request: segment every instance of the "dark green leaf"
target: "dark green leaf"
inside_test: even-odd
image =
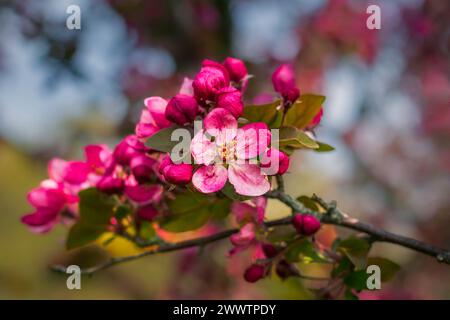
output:
[[[294,239],[297,235],[297,233],[292,226],[280,226],[275,228],[271,231],[267,237],[267,240],[272,243],[283,242],[290,242],[294,240]]]
[[[80,200],[79,205],[80,216],[80,220],[84,224],[88,226],[104,226],[109,224],[111,218],[114,214],[115,201],[112,197],[101,192],[95,188],[91,188],[83,190],[79,193]]]
[[[93,242],[101,236],[107,229],[102,229],[98,227],[94,227],[85,225],[79,221],[70,228],[66,241],[66,247],[68,250],[72,249],[89,244]]]
[[[267,124],[271,128],[276,128],[280,127],[282,118],[282,110],[280,110],[281,103],[280,99],[271,103],[260,105],[251,105],[245,106],[242,117],[246,119],[250,122],[263,122]]]
[[[304,129],[312,120],[318,113],[325,100],[325,96],[310,94],[304,94],[294,103],[288,111],[285,118],[284,125],[294,126],[299,129]]]
[[[340,251],[348,257],[354,265],[357,270],[365,268],[367,263],[367,256],[370,249],[370,245],[368,241],[364,239],[359,238],[352,236],[340,242],[337,250]]]
[[[169,202],[168,205],[171,212],[169,216],[164,217],[160,223],[161,227],[166,230],[172,232],[183,232],[197,229],[203,226],[209,219],[211,215],[210,210],[210,206],[212,198],[204,194],[196,192],[185,192],[187,193],[178,194],[175,199]]]
[[[148,221],[144,221],[140,224],[139,235],[142,239],[149,240],[156,236],[155,230],[152,223]]]
[[[321,142],[316,141],[319,146],[317,149],[314,149],[315,152],[327,152],[334,151],[335,149],[334,147],[328,144]]]
[[[288,127],[284,127],[280,128],[279,137],[279,145],[281,149],[286,147],[296,149],[305,148],[314,149],[319,147],[316,141],[311,138],[304,132],[294,127],[290,126]]]
[[[359,297],[353,293],[351,289],[349,288],[348,287],[345,291],[344,298],[347,300],[359,300]]]
[[[204,206],[194,210],[190,211],[180,214],[172,215],[167,217],[162,220],[160,224],[161,228],[170,232],[184,232],[198,229],[208,222],[210,216],[210,212],[208,206],[204,207]]]
[[[369,265],[376,265],[380,267],[381,275],[381,281],[383,282],[388,281],[394,277],[396,273],[400,270],[400,266],[394,262],[384,258],[378,257],[369,257],[367,263]]]
[[[291,263],[293,262],[297,262],[301,261],[305,263],[316,262],[325,262],[327,261],[323,255],[315,249],[312,243],[307,239],[302,239],[296,243],[288,248],[285,253],[285,257],[287,261]]]
[[[360,270],[351,273],[344,278],[344,283],[351,288],[356,289],[354,290],[360,291],[366,289],[367,289],[367,280],[369,276],[366,272],[365,270]]]
[[[115,213],[114,216],[119,220],[121,220],[125,218],[129,215],[131,214],[131,208],[128,206],[124,205],[120,205],[115,209]]]
[[[301,196],[297,198],[297,202],[298,201],[303,204],[306,208],[317,211],[319,208],[314,200],[307,196]]]
[[[339,263],[332,271],[331,275],[333,276],[331,277],[338,277],[344,273],[348,273],[347,272],[352,270],[353,269],[353,265],[351,261],[346,257],[344,256]]]
[[[210,210],[213,219],[223,219],[227,217],[231,210],[231,206],[232,202],[230,199],[226,198],[221,198],[223,199],[218,199],[211,204],[210,206]]]
[[[172,127],[165,128],[160,130],[150,137],[147,140],[145,144],[150,148],[158,151],[165,152],[171,152],[176,145],[180,143],[180,141],[172,141],[172,135],[173,131],[182,128],[178,126],[170,126]]]

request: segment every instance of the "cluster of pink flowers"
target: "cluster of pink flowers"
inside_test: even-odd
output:
[[[223,63],[208,60],[204,61],[200,70],[193,79],[185,78],[179,92],[169,100],[154,96],[144,100],[145,107],[133,134],[126,137],[111,150],[106,145],[90,145],[85,147],[85,159],[81,161],[50,160],[48,169],[49,179],[43,181],[39,187],[29,192],[28,200],[34,208],[33,212],[22,217],[22,222],[35,232],[41,233],[49,231],[58,222],[72,224],[79,219],[79,192],[88,188],[94,188],[108,195],[116,195],[116,202],[131,206],[136,226],[143,220],[152,221],[164,210],[168,208],[165,204],[174,185],[182,186],[190,184],[201,193],[212,194],[221,191],[229,181],[237,194],[253,197],[251,203],[235,201],[231,209],[241,230],[230,238],[234,247],[230,252],[230,256],[245,250],[252,250],[255,261],[273,257],[277,250],[257,237],[264,232],[264,217],[267,200],[263,195],[271,189],[269,175],[281,175],[287,172],[289,165],[289,156],[273,146],[271,131],[264,122],[247,123],[240,127],[238,120],[243,115],[244,107],[242,95],[247,86],[249,76],[245,64],[240,60],[228,57]],[[192,128],[195,120],[201,121],[203,127],[196,132],[190,144],[189,151],[194,163],[175,163],[169,154],[152,149],[148,140],[157,133],[168,128]],[[279,93],[286,108],[290,107],[300,95],[292,67],[288,65],[282,65],[273,73],[272,80],[275,91]],[[312,235],[321,224],[307,217],[299,216],[292,221],[300,234]],[[245,274],[246,280],[253,282],[263,277],[267,272],[267,265],[253,264]],[[312,129],[321,119],[319,114],[310,125]],[[111,227],[117,224],[116,218],[111,218]]]

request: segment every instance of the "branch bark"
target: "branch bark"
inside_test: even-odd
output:
[[[313,199],[323,207],[324,212],[315,211],[307,208],[301,203],[290,196],[282,190],[279,189],[268,192],[265,196],[269,198],[275,198],[289,206],[292,210],[294,214],[311,214],[319,218],[323,224],[330,224],[362,232],[369,235],[373,242],[385,242],[399,245],[427,255],[436,258],[439,262],[450,264],[450,251],[442,249],[433,245],[411,238],[395,234],[384,230],[350,217],[338,209],[335,202],[327,203],[317,196],[313,195]],[[121,257],[113,257],[101,264],[90,268],[81,269],[82,274],[90,275],[118,264],[139,259],[146,256],[162,253],[180,250],[193,247],[202,247],[206,245],[227,238],[240,230],[235,228],[230,229],[208,236],[170,244],[165,243],[153,249],[138,254]],[[287,217],[280,219],[271,221],[264,223],[267,228],[291,224],[291,217]],[[50,266],[53,271],[64,273],[66,272],[66,267],[61,265]]]

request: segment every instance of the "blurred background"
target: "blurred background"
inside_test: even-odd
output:
[[[158,95],[169,98],[177,91],[184,76],[194,76],[204,58],[222,61],[227,55],[243,59],[253,75],[246,93],[246,102],[252,102],[261,93],[274,94],[269,77],[279,62],[293,62],[301,91],[327,95],[323,120],[316,133],[320,139],[336,147],[336,151],[329,153],[296,152],[286,179],[288,193],[296,196],[315,192],[327,199],[336,199],[344,211],[391,231],[450,248],[450,32],[450,3],[446,1],[364,1],[250,0],[236,1],[70,0],[17,1],[0,0],[0,299],[108,299],[246,298],[305,299],[313,298],[306,288],[312,285],[293,278],[283,282],[275,278],[247,285],[226,256],[230,244],[226,241],[212,245],[202,252],[191,251],[155,256],[119,266],[83,280],[82,290],[68,291],[65,276],[52,274],[47,266],[55,262],[92,264],[109,254],[122,255],[136,252],[130,243],[116,240],[103,250],[95,246],[69,252],[64,251],[65,228],[61,225],[47,235],[32,235],[18,220],[32,208],[26,202],[26,193],[46,177],[46,163],[51,157],[80,158],[83,144],[107,143],[113,146],[124,134],[132,133],[146,96]],[[388,257],[403,267],[395,279],[380,291],[362,294],[363,298],[408,299],[450,299],[450,268],[430,258],[396,246],[376,244],[373,253]],[[65,9],[72,3],[81,7],[81,30],[67,30]],[[368,30],[366,8],[370,3],[381,7],[381,30]],[[270,202],[268,217],[273,218],[289,213],[287,208]],[[337,231],[327,227],[325,237],[330,237]]]

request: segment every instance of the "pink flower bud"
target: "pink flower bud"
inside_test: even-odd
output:
[[[251,266],[246,269],[244,275],[244,279],[248,282],[253,283],[263,278],[265,278],[264,277],[266,273],[265,266],[257,264],[252,264]]]
[[[292,223],[299,234],[307,236],[313,235],[315,233],[319,230],[321,225],[319,220],[315,217],[311,215],[298,214],[292,219]]]
[[[147,182],[154,176],[155,168],[157,164],[156,160],[150,157],[143,154],[133,157],[130,162],[130,167],[133,174],[136,180],[141,183]]]
[[[283,280],[291,276],[295,276],[298,275],[298,272],[293,265],[289,263],[285,260],[280,260],[276,266],[276,272],[279,277]]]
[[[277,248],[273,245],[269,243],[265,243],[262,245],[262,249],[264,253],[264,255],[268,258],[272,258],[276,256],[277,256],[278,252]]]
[[[320,122],[323,115],[323,108],[321,108],[317,114],[311,121],[308,125],[307,128],[309,130],[311,130],[315,128]]]
[[[236,118],[242,115],[243,109],[244,108],[242,100],[241,92],[233,87],[226,87],[218,91],[216,99],[216,108],[223,108],[227,110]]]
[[[165,111],[165,115],[167,119],[179,125],[184,125],[193,122],[199,110],[197,102],[194,97],[182,94],[178,94],[168,102],[167,107]]]
[[[113,155],[115,162],[122,165],[128,166],[132,158],[140,154],[145,150],[145,146],[138,140],[137,140],[136,136],[130,135],[125,138],[118,144],[114,150]]]
[[[229,85],[229,77],[228,72],[225,67],[218,63],[210,60],[204,60],[200,71],[195,77],[192,85],[194,90],[195,97],[199,102],[204,103],[208,101],[215,101],[216,95],[219,90]]]
[[[191,181],[193,173],[193,166],[189,164],[174,164],[171,159],[169,155],[167,155],[161,160],[159,168],[159,173],[163,176],[165,180],[169,183],[180,185],[189,183]]]
[[[137,215],[138,219],[146,221],[151,221],[158,215],[158,211],[156,209],[152,204],[147,204],[149,205],[141,206],[137,211]]]
[[[271,148],[261,155],[261,162],[260,167],[269,169],[265,171],[274,170],[278,167],[278,170],[275,172],[266,172],[271,175],[278,174],[282,175],[288,170],[290,162],[289,157],[285,153],[274,148]],[[278,166],[276,167],[276,162],[278,162]]]
[[[238,82],[242,80],[248,74],[247,69],[243,61],[235,58],[229,57],[227,57],[223,63],[224,66],[227,70],[230,76],[230,79],[235,82]]]
[[[171,164],[173,165],[168,165],[165,169],[163,174],[166,181],[172,184],[181,185],[189,183],[191,181],[193,173],[193,166],[189,164]]]
[[[98,182],[96,186],[99,191],[109,194],[116,194],[122,192],[124,188],[124,182],[122,179],[111,177],[113,176],[105,176]]]
[[[281,94],[284,99],[288,101],[293,102],[298,98],[300,93],[298,88],[296,86],[295,76],[294,71],[291,65],[286,64],[282,64],[282,65],[278,67],[272,75],[272,80],[273,86],[276,91]]]

